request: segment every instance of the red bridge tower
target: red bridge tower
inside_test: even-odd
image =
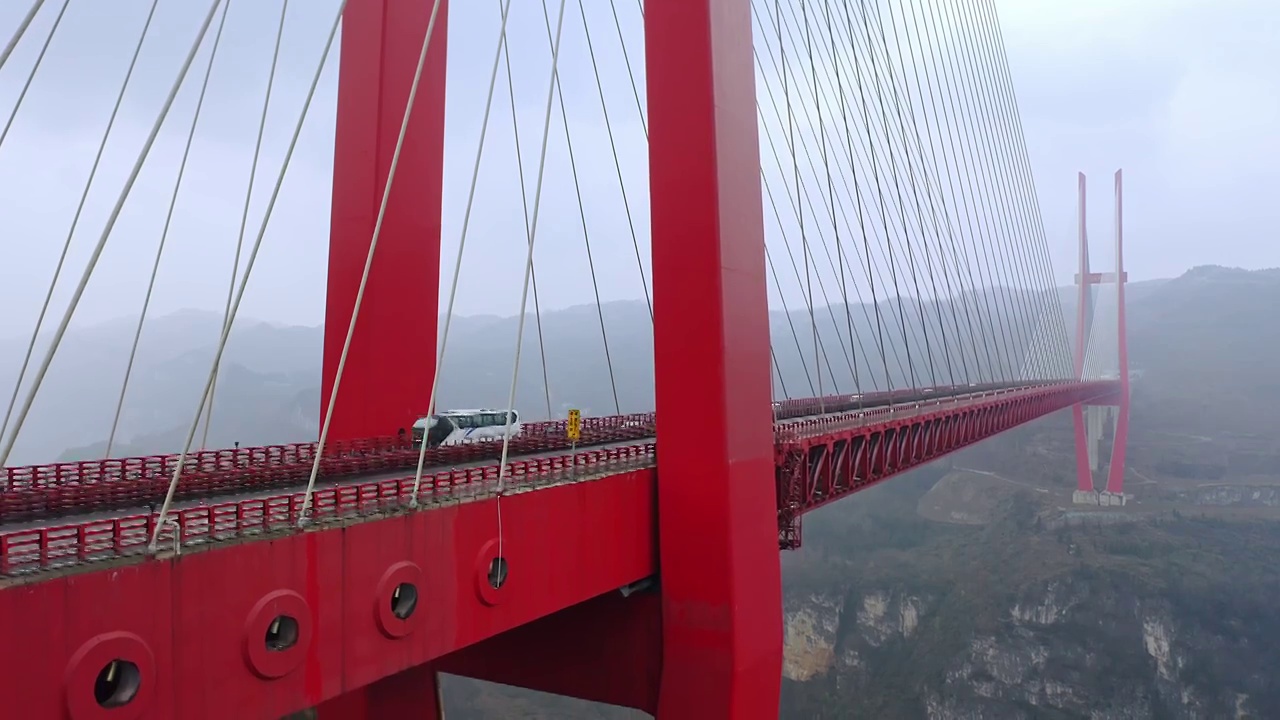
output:
[[[1123,267],[1123,225],[1122,170],[1117,170],[1114,177],[1115,207],[1115,273],[1090,272],[1086,208],[1086,178],[1082,172],[1078,176],[1079,272],[1074,279],[1078,288],[1075,354],[1075,372],[1082,379],[1102,379],[1114,373],[1119,383],[1118,394],[1100,404],[1078,404],[1073,407],[1078,486],[1073,498],[1078,504],[1125,505],[1123,484],[1129,417],[1129,378],[1126,324],[1125,289],[1127,274]],[[1105,490],[1095,491],[1094,476],[1100,461],[1100,442],[1108,419],[1113,420],[1114,433]],[[1093,286],[1104,286],[1114,284],[1114,329],[1095,315],[1095,296]]]
[[[699,432],[691,433],[672,421],[658,427],[662,456],[657,492],[661,592],[602,597],[474,645],[427,667],[416,668],[342,696],[320,707],[322,718],[421,716],[434,702],[437,669],[582,698],[647,709],[664,718],[775,718],[781,678],[782,617],[773,454],[769,337],[751,12],[748,0],[649,0],[645,5],[657,413],[674,419],[697,407]],[[331,440],[381,435],[406,426],[428,402],[435,360],[444,128],[447,0],[441,2],[331,427]],[[322,397],[332,388],[377,213],[433,3],[396,0],[349,0],[343,26]]]

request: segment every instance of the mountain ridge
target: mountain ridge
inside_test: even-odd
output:
[[[227,345],[210,434],[211,444],[306,441],[318,434],[318,421],[303,420],[309,404],[318,411],[323,326],[296,326],[244,318],[234,328]],[[639,300],[610,302],[602,305],[613,371],[607,367],[595,305],[579,305],[542,314],[551,415],[561,416],[572,406],[589,415],[652,409],[652,333],[646,306]],[[104,448],[132,338],[133,320],[119,318],[67,334],[13,452],[15,464],[87,458]],[[147,322],[121,417],[118,450],[143,454],[175,450],[193,418],[202,380],[209,370],[221,324],[221,313],[186,309]],[[894,339],[885,350],[889,362],[880,364],[870,305],[824,306],[814,311],[825,359],[821,364],[823,392],[854,390],[855,375],[860,387],[884,387],[884,364],[897,387],[907,383],[913,367],[917,383],[946,384],[966,367],[971,375],[989,367],[1013,372],[1019,358],[997,358],[988,367],[977,336],[955,338],[956,349],[924,357],[919,340],[927,326],[936,337],[940,312],[944,331],[952,328],[947,312],[959,314],[965,298],[953,298],[951,307],[928,308],[922,327],[916,306],[903,309],[911,344]],[[1223,286],[1248,292],[1254,307],[1280,300],[1280,271],[1199,266],[1176,278],[1128,284],[1133,367],[1144,370],[1162,333],[1207,332],[1216,315],[1197,311]],[[518,318],[479,315],[455,317],[441,369],[440,406],[505,405]],[[776,361],[775,396],[804,396],[818,393],[812,343],[813,326],[807,311],[771,312]],[[547,416],[540,351],[534,338],[532,318],[528,318],[517,404],[528,417]],[[996,321],[989,331],[1012,339],[1014,354],[1031,343],[1031,324]],[[12,352],[0,354],[0,387],[11,387],[26,341],[0,344]],[[1066,328],[1074,310],[1074,288],[1058,288]],[[881,300],[879,308],[886,321],[899,318],[895,300]],[[253,409],[242,416],[226,409],[239,401]],[[1249,394],[1226,378],[1224,392]],[[1162,324],[1153,340],[1145,328],[1153,323]],[[1183,376],[1190,367],[1168,369]],[[1157,373],[1156,381],[1175,383]]]

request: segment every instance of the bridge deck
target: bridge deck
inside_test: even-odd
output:
[[[49,522],[32,521],[20,528],[0,527],[0,576],[20,574],[145,553],[159,514],[106,511],[67,522],[65,517]],[[214,542],[290,530],[298,526],[305,484],[286,492],[276,489],[259,491],[211,504],[190,500],[173,512],[160,536],[160,549],[188,548]],[[618,442],[567,455],[560,450],[523,457],[507,463],[508,494],[587,480],[605,474],[648,467],[656,463],[654,443]],[[313,493],[312,519],[318,523],[342,519],[353,519],[409,510],[413,496],[414,477],[401,471],[330,480]],[[497,494],[498,464],[491,461],[475,461],[423,475],[417,498],[419,508],[425,510],[488,498]]]
[[[0,576],[20,575],[145,553],[158,516],[143,504],[54,517],[32,518],[0,524]],[[160,536],[161,550],[192,547],[248,536],[290,531],[298,525],[305,486],[305,476],[284,486],[254,487],[210,502],[203,498],[178,501]],[[559,448],[531,453],[508,462],[506,474],[508,493],[585,481],[606,474],[655,466],[657,444],[644,432],[641,437],[605,442],[570,454]],[[957,411],[1002,397],[1025,394],[1028,387],[943,396],[899,404],[787,418],[774,425],[779,449],[807,439],[860,428],[870,429],[911,420],[932,413]],[[368,473],[325,478],[318,482],[313,498],[312,518],[317,522],[354,519],[404,511],[412,505],[414,472],[384,468]],[[500,466],[491,458],[482,458],[424,471],[417,499],[419,508],[431,509],[495,496]]]

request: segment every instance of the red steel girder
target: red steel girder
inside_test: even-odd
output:
[[[779,547],[793,550],[801,545],[800,517],[805,513],[956,450],[1058,410],[1112,396],[1116,391],[1116,382],[1067,382],[967,396],[937,403],[899,405],[895,408],[828,416],[805,422],[781,425],[777,431],[776,488],[778,503]]]
[[[305,532],[287,531],[248,541],[205,545],[143,561],[108,561],[86,572],[45,573],[36,581],[0,580],[0,643],[0,693],[19,700],[21,717],[32,719],[111,720],[121,718],[277,718],[339,697],[346,708],[375,702],[397,684],[396,674],[437,662],[451,654],[656,574],[655,470],[615,471],[590,482],[569,483],[510,495],[502,500],[502,553],[508,566],[507,582],[495,591],[488,582],[488,568],[498,552],[498,512],[492,497],[349,523],[327,523]],[[95,677],[115,659],[139,681],[137,697],[125,708],[102,708],[94,699]],[[394,614],[393,595],[402,582],[416,587],[415,612],[403,621]],[[272,638],[282,649],[268,650],[270,626],[285,616]]]

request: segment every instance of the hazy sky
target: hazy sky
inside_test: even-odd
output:
[[[1165,277],[1204,262],[1257,268],[1280,264],[1280,206],[1274,202],[1280,182],[1280,48],[1280,6],[1271,0],[1075,0],[997,0],[1058,281],[1068,282],[1075,265],[1075,171],[1090,174],[1095,264],[1104,265],[1111,218],[1110,177],[1117,166],[1126,169],[1126,260],[1132,279]],[[148,9],[150,0],[76,1],[70,7],[0,150],[0,306],[0,337],[30,333]],[[159,314],[188,306],[220,310],[225,299],[280,8],[275,0],[234,1],[171,228],[152,310]],[[263,245],[241,314],[288,323],[316,324],[322,319],[337,73],[335,57],[328,65]],[[208,7],[206,0],[161,0],[78,228],[48,323],[56,324]],[[576,2],[566,12],[560,69],[603,299],[641,298],[639,271]],[[112,235],[76,317],[84,322],[137,315],[212,42],[212,28]],[[458,310],[510,314],[518,310],[525,235],[514,162],[511,110],[503,68],[465,256]],[[499,2],[454,2],[451,15],[444,263],[453,265],[497,34]],[[291,2],[245,242],[252,243],[336,6],[335,0]],[[536,257],[544,308],[591,301],[581,226],[557,109],[551,128]],[[587,0],[587,14],[640,251],[647,254],[646,145],[608,3]],[[549,56],[541,3],[516,0],[510,23],[514,82],[528,195],[532,198],[548,86]],[[0,122],[6,121],[62,2],[50,0],[0,73]],[[638,71],[643,61],[639,10],[634,0],[616,0],[630,61]],[[29,4],[0,2],[0,42],[7,40]]]

